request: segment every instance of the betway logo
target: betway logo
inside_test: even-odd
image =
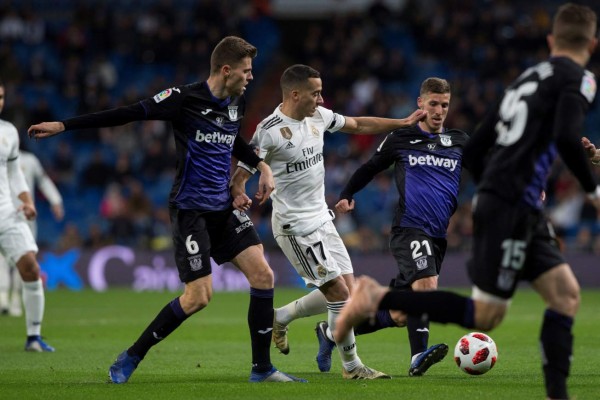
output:
[[[410,166],[421,165],[440,167],[446,168],[451,171],[455,170],[458,164],[458,160],[454,160],[445,158],[437,157],[432,155],[422,156],[417,156],[409,155],[409,162]]]
[[[204,133],[197,129],[195,140],[198,142],[215,143],[220,143],[227,144],[232,146],[236,135],[225,134],[220,132]]]

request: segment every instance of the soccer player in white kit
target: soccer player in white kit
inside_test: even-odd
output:
[[[30,194],[33,202],[35,205],[35,191],[32,189],[37,186],[50,204],[51,211],[56,221],[61,221],[64,216],[64,210],[62,197],[56,186],[48,176],[42,166],[39,160],[34,154],[27,151],[21,150],[19,158],[20,166],[25,178],[27,185],[30,189]],[[9,263],[7,259],[0,253],[0,313],[18,317],[22,315],[22,281],[18,271],[14,263]],[[27,221],[29,227],[33,234],[34,239],[37,238],[37,224],[35,219]],[[12,196],[14,206],[19,207],[21,203],[17,193],[12,192]]]
[[[348,379],[369,379],[390,378],[390,376],[365,366],[358,357],[354,335],[349,335],[341,342],[335,343],[331,332],[335,330],[337,316],[350,296],[354,279],[353,270],[348,252],[333,223],[334,215],[325,202],[323,149],[325,132],[334,132],[341,130],[348,133],[377,134],[416,124],[424,115],[424,111],[418,110],[406,119],[392,119],[372,117],[345,117],[323,107],[322,84],[319,72],[306,65],[294,65],[285,70],[281,78],[283,101],[272,114],[259,124],[251,141],[260,156],[272,169],[275,181],[275,189],[271,195],[273,208],[272,217],[272,226],[275,239],[293,266],[308,286],[318,288],[307,295],[275,310],[273,336],[276,347],[284,354],[288,354],[287,327],[294,319],[328,312],[328,321],[318,322],[316,330],[320,345],[317,361],[319,369],[323,372],[329,371],[331,366],[331,350],[336,343],[343,365],[343,378]],[[242,211],[250,209],[251,201],[245,193],[245,184],[255,170],[240,162],[231,182],[234,207]]]
[[[53,352],[54,348],[45,343],[41,337],[41,326],[43,317],[45,300],[43,286],[40,276],[40,268],[35,256],[38,249],[32,233],[26,222],[35,218],[37,213],[24,176],[19,165],[19,136],[16,128],[9,122],[0,119],[0,218],[3,222],[0,226],[0,253],[16,266],[23,281],[23,300],[26,320],[27,338],[25,346],[25,351],[48,352]],[[4,107],[5,95],[4,85],[0,81],[0,113]],[[12,192],[17,193],[22,204],[16,208],[12,200]]]

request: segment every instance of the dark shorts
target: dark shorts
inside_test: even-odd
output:
[[[250,246],[260,244],[260,240],[249,217],[244,213],[232,209],[208,212],[206,211],[170,209],[170,214],[175,252],[175,259],[181,282],[190,282],[204,276],[210,275],[212,271],[210,260],[211,256],[217,264],[222,264],[233,259],[241,252]]]
[[[478,195],[477,203],[473,215],[473,245],[472,256],[467,265],[470,278],[477,287],[485,292],[507,299],[512,297],[520,280],[533,281],[542,274],[565,261],[551,225],[543,213],[527,207],[521,207],[510,204],[495,196],[483,193]]]
[[[447,247],[446,240],[442,238],[432,238],[420,229],[410,228],[394,228],[390,242],[390,249],[397,263],[398,273],[396,277],[392,282],[390,286],[400,289],[409,289],[411,284],[415,281],[427,277],[439,275]]]

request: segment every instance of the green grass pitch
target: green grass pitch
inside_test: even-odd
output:
[[[52,354],[24,353],[24,318],[0,317],[0,399],[287,399],[434,399],[544,399],[538,340],[543,305],[533,291],[519,291],[503,324],[491,333],[499,348],[499,359],[493,370],[482,376],[470,376],[458,370],[452,358],[454,344],[466,330],[448,325],[431,324],[430,344],[445,342],[451,347],[450,354],[440,363],[431,368],[424,377],[408,378],[409,350],[406,332],[402,329],[389,329],[357,338],[358,350],[364,364],[391,374],[393,380],[369,381],[344,381],[341,376],[341,366],[336,353],[331,373],[319,373],[314,359],[318,348],[313,327],[323,316],[297,320],[291,325],[289,334],[291,351],[287,357],[272,349],[272,362],[283,371],[308,379],[308,384],[289,383],[251,384],[247,382],[250,370],[249,334],[246,323],[248,294],[216,292],[208,308],[192,317],[166,340],[153,348],[126,385],[107,384],[107,370],[117,354],[130,345],[160,309],[177,294],[152,292],[138,293],[122,289],[113,289],[103,293],[89,291],[77,292],[62,290],[47,293],[43,335],[58,351]],[[575,348],[570,381],[570,395],[578,400],[600,398],[600,358],[599,331],[600,291],[583,291],[580,313],[575,325]],[[277,289],[274,305],[279,306],[305,293],[294,289]]]

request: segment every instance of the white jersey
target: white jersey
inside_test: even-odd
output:
[[[333,220],[333,213],[329,211],[325,199],[324,178],[325,174],[323,152],[325,131],[334,132],[344,127],[346,121],[343,116],[323,107],[318,107],[313,116],[298,121],[284,115],[278,106],[271,115],[259,123],[250,144],[258,149],[258,154],[272,169],[275,182],[275,189],[271,194],[273,210],[272,215],[272,227],[274,235],[292,235],[303,236],[311,233],[328,221]]]
[[[62,198],[57,188],[50,178],[48,177],[39,160],[34,154],[26,151],[21,151],[19,159],[20,161],[20,166],[28,186],[31,190],[30,194],[35,204],[35,191],[32,189],[37,186],[51,205],[58,205],[62,204]],[[16,206],[20,206],[21,202],[17,197],[17,193],[13,193],[13,201]]]
[[[0,217],[3,221],[8,217],[13,217],[17,213],[12,200],[11,181],[8,171],[9,167],[8,162],[18,162],[19,152],[19,138],[17,130],[14,125],[9,122],[0,119]]]

